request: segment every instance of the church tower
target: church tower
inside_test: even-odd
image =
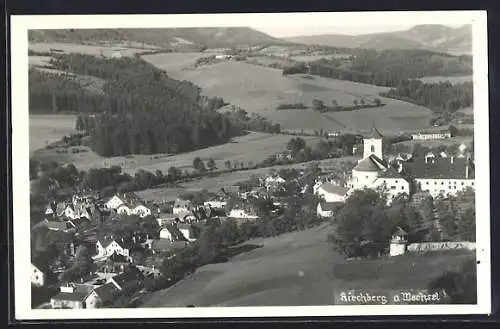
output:
[[[367,158],[368,157],[373,154],[374,155],[378,157],[379,159],[383,159],[382,148],[383,135],[376,129],[375,125],[373,125],[372,130],[369,136],[365,137],[363,141],[364,148],[363,159]]]

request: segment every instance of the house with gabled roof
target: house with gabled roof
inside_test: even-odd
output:
[[[124,288],[138,284],[144,279],[144,277],[141,272],[137,268],[133,267],[130,268],[124,272],[112,277],[108,282],[114,284],[116,288],[121,292]]]
[[[128,258],[130,257],[130,253],[131,249],[135,246],[134,242],[130,239],[119,238],[121,239],[99,239],[96,244],[97,254],[97,258],[104,257],[108,257],[114,254],[122,255]]]
[[[98,308],[105,306],[113,301],[120,290],[116,286],[113,282],[109,282],[105,284],[93,289],[85,298],[85,308],[89,309]]]
[[[325,202],[323,201],[318,203],[317,210],[317,215],[321,217],[326,218],[330,217],[333,215],[333,211],[343,203],[344,202]]]
[[[124,201],[117,195],[115,195],[109,199],[105,204],[105,207],[109,209],[117,209],[120,205],[124,204]]]

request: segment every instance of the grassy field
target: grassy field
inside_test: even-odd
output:
[[[275,166],[271,168],[262,168],[251,170],[237,171],[229,173],[223,173],[216,177],[206,177],[182,184],[182,186],[175,188],[155,188],[136,192],[136,194],[143,199],[157,202],[162,201],[171,201],[176,199],[179,194],[205,189],[211,192],[217,192],[222,186],[234,185],[242,181],[248,180],[253,176],[262,176],[268,174],[271,169],[278,170],[285,168],[304,168],[308,165],[305,163],[300,164],[286,165]],[[360,158],[352,156],[354,157],[347,157],[318,161],[321,167],[334,167],[336,163],[343,161],[348,161],[355,162]]]
[[[70,115],[59,114],[51,115],[33,115],[35,114],[29,116],[29,134],[30,152],[42,149],[47,145],[60,140],[65,135],[69,135],[75,132],[76,115]]]
[[[440,275],[446,270],[459,265],[469,254],[464,252],[429,256],[402,256],[397,258],[374,261],[375,265],[382,264],[381,277],[359,279],[362,269],[372,265],[360,264],[361,261],[351,261],[350,270],[355,270],[349,279],[336,277],[336,264],[347,263],[339,254],[335,253],[327,242],[327,237],[331,229],[327,223],[319,227],[299,232],[288,233],[278,237],[252,240],[247,243],[262,245],[263,247],[234,257],[227,263],[204,265],[193,275],[170,288],[153,293],[145,298],[145,303],[140,307],[180,307],[192,304],[202,307],[207,306],[288,306],[333,305],[338,294],[349,289],[384,290],[405,289],[426,289],[429,281]]]
[[[397,144],[408,145],[420,144],[421,146],[432,147],[430,148],[441,146],[441,145],[445,146],[449,146],[457,144],[462,144],[463,142],[466,146],[470,144],[472,140],[472,136],[461,136],[457,137],[454,137],[446,139],[438,140],[414,140],[404,141]]]
[[[472,80],[472,76],[456,76],[446,77],[434,76],[430,76],[428,77],[424,77],[420,79],[422,82],[427,83],[436,83],[449,81],[451,84],[455,84],[463,82],[471,82]]]
[[[203,93],[208,96],[220,96],[232,104],[240,106],[250,112],[255,112],[281,125],[284,129],[325,129],[354,131],[367,129],[371,126],[373,118],[379,128],[394,131],[427,128],[431,114],[429,109],[404,102],[390,99],[381,99],[387,105],[384,107],[353,111],[342,113],[329,113],[325,116],[311,111],[284,110],[276,111],[276,107],[281,104],[300,102],[311,106],[313,99],[319,99],[329,106],[334,99],[341,106],[352,105],[355,100],[359,102],[363,99],[367,103],[373,102],[374,98],[380,98],[378,94],[387,90],[387,88],[364,84],[318,77],[311,79],[299,74],[285,77],[281,74],[281,70],[264,67],[241,62],[226,62],[194,68],[186,68],[201,55],[196,53],[185,57],[181,60],[177,54],[163,54],[142,56],[145,60],[168,72],[173,78],[190,81],[198,85],[203,89]]]
[[[63,43],[29,43],[28,49],[33,51],[40,52],[50,52],[50,49],[55,49],[60,50],[64,53],[79,53],[97,56],[101,56],[101,54],[107,57],[111,57],[114,49],[121,49],[121,55],[124,56],[131,57],[138,53],[148,51],[144,49],[127,47],[123,47],[123,45],[105,46]]]
[[[153,172],[157,169],[167,172],[168,168],[172,166],[192,169],[192,162],[195,157],[200,157],[203,161],[213,157],[218,169],[224,169],[226,160],[242,162],[246,165],[250,162],[254,164],[262,161],[270,155],[285,150],[285,145],[293,136],[276,134],[256,133],[252,133],[247,135],[234,138],[231,142],[186,153],[175,155],[160,154],[152,155],[136,155],[105,158],[98,155],[90,150],[83,153],[58,153],[53,149],[44,149],[40,150],[35,154],[39,158],[50,158],[62,163],[69,162],[73,163],[77,168],[85,170],[94,167],[104,167],[114,165],[120,165],[124,171],[133,174],[139,169],[145,169]],[[318,137],[303,137],[306,141],[313,145],[318,141]]]

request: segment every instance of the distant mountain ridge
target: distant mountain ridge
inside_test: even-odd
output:
[[[285,43],[284,41],[270,36],[262,32],[246,27],[235,27],[221,28],[215,27],[213,28],[155,28],[133,29],[83,29],[49,30],[30,30],[28,34],[30,42],[53,42],[76,43],[99,43],[104,42],[111,43],[128,42],[141,43],[161,47],[190,46],[197,47],[230,47],[236,45],[255,45],[277,43]]]
[[[378,33],[350,36],[351,35],[334,34],[303,36],[285,38],[286,41],[311,45],[313,44],[330,46],[342,48],[361,48],[381,50],[394,49],[423,49],[454,54],[472,54],[472,25],[466,25],[456,28],[440,25],[418,25],[408,30],[402,31]]]

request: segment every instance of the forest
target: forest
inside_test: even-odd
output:
[[[405,101],[430,108],[436,115],[433,121],[441,119],[446,123],[450,122],[453,113],[460,109],[473,106],[473,86],[472,82],[467,82],[459,83],[454,85],[449,82],[443,82],[430,84],[422,82],[418,80],[411,80],[407,81],[402,81],[397,87],[390,90],[386,93],[380,93],[384,97],[393,98]]]
[[[96,77],[105,81],[102,87],[102,93],[92,92],[80,86],[78,82],[65,75],[52,74],[35,70],[30,70],[30,112],[68,112],[85,113],[93,117],[92,130],[87,132],[92,135],[92,149],[101,156],[116,156],[132,154],[179,153],[226,142],[232,137],[243,133],[243,129],[253,128],[259,131],[279,130],[279,126],[274,126],[261,117],[248,117],[244,111],[223,114],[215,110],[227,104],[220,98],[209,98],[202,96],[200,88],[189,82],[172,79],[163,71],[140,59],[134,58],[108,59],[79,54],[63,54],[55,56],[51,63],[55,69],[79,75]]]
[[[366,50],[359,50],[355,52],[353,63],[346,64],[338,59],[321,59],[307,64],[301,63],[283,69],[283,74],[307,73],[313,75],[356,82],[371,84],[388,87],[396,87],[406,80],[424,77],[425,76],[447,76],[468,75],[472,75],[472,58],[469,56],[461,56],[457,57],[449,55],[437,53],[425,50],[388,50],[384,51]]]

